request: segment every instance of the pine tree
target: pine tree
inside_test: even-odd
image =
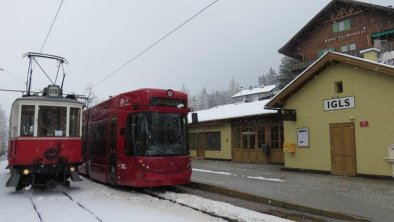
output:
[[[272,67],[271,67],[268,72],[258,77],[258,82],[259,86],[271,85],[279,83],[278,82],[278,75]]]
[[[290,57],[285,56],[281,59],[281,63],[279,67],[279,74],[278,78],[279,84],[279,89],[281,89],[283,88],[295,78],[299,73],[293,73],[291,70],[291,65],[292,65],[298,61]]]

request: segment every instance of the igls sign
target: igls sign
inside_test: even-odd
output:
[[[338,110],[343,109],[351,109],[355,107],[355,101],[354,97],[342,97],[344,98],[339,98],[324,100],[324,111]]]

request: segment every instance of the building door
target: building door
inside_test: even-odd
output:
[[[243,148],[242,157],[242,161],[245,162],[254,162],[251,158],[251,150],[254,149],[255,149],[255,142],[256,138],[255,136],[255,132],[248,131],[242,133],[242,150]]]
[[[204,133],[198,133],[198,141],[196,153],[197,157],[199,157],[204,158],[205,156],[206,136],[206,134]]]
[[[270,155],[269,161],[272,163],[284,164],[283,142],[284,140],[283,128],[283,125],[280,123],[278,124],[272,124],[269,128],[269,132],[267,141],[269,141]]]
[[[330,124],[330,132],[331,154],[331,166],[332,174],[337,175],[352,176],[356,176],[356,155],[355,138],[355,134],[354,123],[338,123],[336,124]]]

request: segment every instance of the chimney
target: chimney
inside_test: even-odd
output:
[[[363,58],[371,61],[377,62],[378,60],[379,55],[380,51],[379,49],[375,48],[371,48],[364,50],[360,51],[360,52],[363,56]]]

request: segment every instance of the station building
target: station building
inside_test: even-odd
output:
[[[219,159],[250,163],[283,163],[283,123],[277,111],[273,110],[263,109],[270,99],[260,100],[241,102],[224,105],[205,110],[196,111],[198,118],[198,122],[192,124],[192,114],[189,112],[189,136],[191,156],[210,159]],[[245,91],[243,95],[247,95],[251,98],[261,98]],[[258,94],[266,90],[249,89],[254,91]],[[269,87],[270,91],[275,87]]]
[[[284,116],[284,135],[285,167],[287,169],[329,172],[335,175],[353,176],[358,175],[393,176],[393,169],[391,163],[387,160],[389,156],[388,149],[394,142],[394,67],[366,59],[329,51],[317,60],[268,102],[265,108],[279,110]],[[364,51],[365,57],[371,59],[377,60],[379,50],[373,49]]]

